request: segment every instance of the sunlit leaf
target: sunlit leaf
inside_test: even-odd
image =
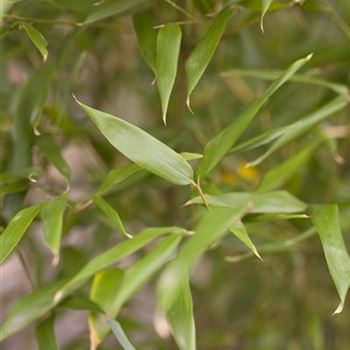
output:
[[[59,255],[61,240],[62,233],[63,219],[64,213],[68,199],[66,195],[62,195],[51,200],[46,201],[41,204],[40,213],[43,226],[45,240],[53,254],[53,264],[57,264],[59,260]]]
[[[86,112],[109,142],[117,149],[132,161],[141,167],[173,183],[180,185],[187,185],[193,183],[193,170],[187,161],[173,150],[155,138],[141,129],[119,118],[92,108],[77,101]]]
[[[109,203],[104,200],[101,196],[95,195],[93,198],[94,203],[106,216],[112,223],[113,225],[117,227],[119,231],[129,238],[130,238],[134,237],[126,231],[123,224],[121,219],[118,213],[114,208],[109,205]]]
[[[247,208],[246,204],[239,204],[233,208],[214,208],[203,216],[195,230],[195,234],[186,241],[175,260],[164,270],[160,278],[158,289],[158,302],[163,310],[167,310],[172,306],[179,294],[182,286],[189,277],[192,266],[205,251],[212,244],[221,238],[230,228],[234,223],[242,217]]]
[[[263,24],[264,18],[266,14],[274,0],[261,0],[262,2],[262,9],[260,25],[262,32],[264,32],[264,29]]]
[[[119,322],[109,319],[108,322],[109,325],[112,331],[112,332],[124,350],[136,350],[131,343],[127,337]]]
[[[46,61],[48,54],[47,48],[48,44],[47,41],[40,31],[38,30],[32,25],[28,23],[24,23],[20,24],[22,25],[26,33],[34,45],[39,51],[42,56],[44,61]]]
[[[207,145],[197,173],[199,178],[203,178],[208,172],[214,168],[217,164],[230,150],[237,140],[254,119],[262,107],[276,91],[298,71],[312,56],[310,55],[305,58],[296,61],[275,81],[263,92],[259,98],[258,98],[238,115],[238,117],[212,139],[211,139]]]
[[[288,213],[295,213],[304,211],[306,207],[305,203],[293,196],[286,191],[274,191],[270,192],[234,192],[215,195],[204,195],[210,206],[229,207],[235,207],[238,205],[246,205],[248,213],[263,214],[270,214],[275,213],[279,214]],[[194,204],[203,204],[203,199],[199,196],[190,200],[186,203],[187,205]]]
[[[36,329],[36,336],[38,345],[40,350],[59,350],[56,338],[54,326],[55,326],[55,317],[56,316],[52,315],[51,316],[45,319],[40,322]]]
[[[334,313],[335,314],[342,312],[347,294],[350,286],[350,258],[345,245],[340,226],[339,219],[338,206],[334,204],[330,205],[316,206],[312,212],[312,219],[321,240],[329,270],[339,295],[340,303]]]
[[[156,73],[157,37],[157,31],[153,28],[154,22],[152,15],[149,11],[145,11],[134,15],[133,18],[134,29],[137,37],[138,46],[142,56],[154,73]]]
[[[211,26],[208,31],[195,48],[190,55],[186,63],[187,87],[187,105],[190,106],[190,98],[191,94],[198,83],[213,56],[223,34],[226,26],[233,14],[232,10],[225,10],[220,13]]]
[[[40,211],[40,206],[39,204],[21,210],[13,216],[8,225],[0,236],[0,263],[2,263],[11,253],[16,247],[22,238],[29,226]]]
[[[345,108],[349,102],[347,98],[343,96],[339,96],[327,104],[316,110],[300,120],[288,126],[288,128],[272,145],[264,154],[255,160],[249,163],[249,166],[255,166],[259,164],[269,156],[284,146],[289,142],[300,136],[305,133],[309,130],[314,126],[333,114]]]
[[[161,28],[158,33],[157,40],[156,72],[156,78],[162,106],[162,116],[164,124],[166,124],[166,116],[170,97],[175,81],[181,42],[181,29],[177,24],[171,23]]]
[[[196,350],[196,344],[195,323],[193,313],[193,306],[191,293],[189,284],[189,280],[185,280],[173,304],[170,308],[167,313],[167,317],[170,325],[171,331],[175,339],[177,344],[181,350]]]
[[[243,221],[236,221],[232,226],[230,230],[234,235],[252,251],[258,258],[262,260],[261,257],[258,252],[247,231],[245,225],[241,222]]]

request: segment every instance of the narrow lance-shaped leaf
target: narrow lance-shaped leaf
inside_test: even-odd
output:
[[[156,74],[156,79],[161,101],[163,122],[166,124],[166,116],[170,97],[175,81],[181,42],[181,31],[180,26],[174,23],[170,23],[161,28],[158,33],[157,40]]]
[[[306,208],[306,204],[290,194],[286,191],[274,191],[270,192],[237,192],[225,193],[217,195],[204,195],[210,206],[227,207],[233,208],[239,205],[247,204],[250,213],[259,214],[283,214],[303,212]],[[204,204],[202,197],[195,197],[187,202],[186,205],[195,204]]]
[[[234,235],[252,251],[261,261],[262,259],[255,246],[248,234],[248,233],[244,224],[240,220],[233,224],[233,225],[230,230]]]
[[[98,255],[89,262],[77,273],[69,280],[60,281],[51,286],[46,287],[20,300],[13,306],[2,325],[2,332],[0,332],[0,342],[19,331],[48,312],[67,296],[76,290],[85,283],[96,273],[107,268],[140,249],[155,239],[167,233],[174,232],[172,233],[183,234],[183,229],[176,227],[159,227],[157,228],[148,228],[144,230],[131,239],[118,244],[110,249]]]
[[[181,240],[181,236],[173,234],[168,237],[164,238],[154,249],[130,268],[125,274],[122,285],[114,297],[106,311],[108,318],[112,319],[116,318],[122,306],[133,296],[136,291],[140,289],[169,258]],[[102,327],[104,320],[100,317],[100,324],[99,333],[96,337],[96,340],[102,341],[108,332],[108,325],[105,325],[105,328]]]
[[[40,205],[38,204],[21,210],[13,216],[8,225],[0,236],[0,263],[2,263],[11,253],[15,248],[22,238],[29,226],[40,211]]]
[[[228,153],[237,140],[254,119],[262,107],[275,92],[299,70],[312,56],[311,54],[305,58],[296,61],[275,81],[263,92],[261,96],[250,105],[230,124],[212,139],[211,139],[207,145],[198,170],[198,178],[202,178],[217,165],[220,160]]]
[[[146,11],[133,15],[133,22],[134,28],[136,35],[139,49],[144,59],[153,71],[156,74],[156,57],[157,35],[157,31],[153,27],[154,22],[150,11]]]
[[[338,206],[334,204],[332,205],[316,206],[312,212],[312,219],[321,240],[329,270],[339,295],[340,303],[334,313],[335,314],[340,313],[343,309],[345,301],[350,285],[350,258],[345,245],[340,226],[339,219]]]
[[[42,56],[44,61],[46,61],[48,54],[47,48],[48,44],[47,41],[40,31],[39,31],[32,25],[28,23],[22,23],[22,25],[26,33],[34,45],[39,51]]]
[[[112,223],[113,225],[117,227],[119,231],[129,238],[130,238],[134,237],[126,231],[123,224],[121,219],[118,213],[114,208],[109,205],[109,203],[104,200],[101,196],[95,195],[93,198],[94,203],[106,216]]]
[[[110,319],[109,321],[108,319],[108,323],[112,331],[112,332],[124,350],[136,350],[131,343],[127,337],[119,322]]]
[[[55,317],[53,313],[51,316],[46,319],[42,320],[39,324],[36,329],[36,336],[38,345],[40,350],[59,350],[56,338],[54,326],[55,324]]]
[[[59,255],[61,239],[62,234],[63,218],[67,202],[67,195],[62,195],[51,200],[43,202],[40,209],[40,213],[43,226],[45,240],[52,252],[54,257],[53,260],[53,264],[56,265],[59,260]]]
[[[263,24],[264,18],[266,14],[274,0],[261,0],[262,2],[262,10],[261,19],[260,23],[261,31],[264,32],[264,29]]]
[[[191,94],[198,83],[213,56],[223,34],[226,26],[233,14],[232,10],[225,10],[220,13],[211,26],[206,34],[192,52],[186,62],[186,66],[185,66],[187,78],[187,104],[190,109],[190,98]]]
[[[189,279],[189,275],[191,268],[195,262],[205,251],[212,244],[221,238],[232,225],[232,224],[243,216],[246,209],[246,204],[242,205],[238,205],[234,208],[213,208],[213,210],[206,212],[199,222],[194,235],[189,238],[183,246],[176,259],[165,269],[161,275],[158,287],[158,291],[159,295],[158,299],[161,309],[167,310],[171,307],[178,296],[184,282]]]
[[[114,268],[110,268],[97,273],[94,278],[91,289],[90,299],[98,305],[105,312],[109,309],[110,305],[119,289],[121,287],[124,276],[124,271],[120,269]],[[93,309],[93,311],[89,313],[89,329],[90,333],[91,349],[95,349],[100,342],[101,341],[98,337],[100,324],[99,323],[100,316],[100,312],[96,313]]]
[[[327,104],[319,108],[302,119],[290,125],[286,130],[272,145],[264,154],[255,160],[249,163],[248,166],[255,166],[259,164],[269,156],[281,148],[289,142],[293,140],[303,134],[309,130],[314,126],[333,114],[345,108],[349,102],[347,98],[343,96],[339,96]]]
[[[114,147],[135,163],[141,167],[169,181],[178,185],[184,185],[193,184],[193,170],[189,163],[180,155],[170,148],[158,140],[141,129],[119,118],[92,108],[77,101],[86,112],[101,132]]]
[[[179,293],[175,300],[173,304],[170,308],[167,313],[167,318],[170,324],[171,331],[174,337],[177,344],[181,350],[196,350],[196,344],[195,323],[193,313],[193,303],[189,283],[186,279],[180,289]]]

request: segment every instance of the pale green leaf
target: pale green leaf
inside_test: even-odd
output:
[[[139,49],[141,54],[154,73],[156,73],[157,37],[157,32],[153,27],[154,21],[150,11],[141,12],[141,13],[133,15],[133,22],[134,28],[136,35]]]
[[[21,210],[14,215],[10,221],[8,225],[0,236],[0,248],[1,246],[0,255],[0,263],[2,263],[11,253],[15,248],[22,238],[29,226],[40,211],[40,205],[38,204]]]
[[[108,18],[112,16],[122,15],[131,10],[141,5],[146,0],[118,0],[116,1],[112,0],[108,0],[93,8],[93,10],[86,19],[83,24],[90,24],[94,22]]]
[[[112,332],[124,350],[136,350],[131,343],[127,337],[119,322],[112,320],[109,319],[108,322]]]
[[[109,205],[109,203],[104,200],[101,196],[95,195],[93,198],[94,203],[106,216],[112,223],[115,227],[117,227],[119,231],[123,233],[126,237],[130,238],[134,237],[126,231],[123,224],[121,219],[118,213],[113,207]]]
[[[170,308],[167,313],[167,318],[169,322],[171,330],[177,344],[181,350],[196,350],[196,340],[195,323],[193,313],[193,306],[191,293],[189,284],[189,280],[185,280],[181,287],[178,295],[175,299],[174,303]]]
[[[178,296],[182,286],[189,277],[190,271],[193,265],[204,252],[215,242],[221,238],[229,230],[233,223],[241,218],[247,208],[245,204],[240,204],[233,208],[214,208],[206,213],[201,219],[193,235],[186,241],[175,260],[165,269],[161,275],[158,288],[159,295],[158,300],[162,310],[167,310],[171,307]]]
[[[220,160],[228,153],[237,140],[254,119],[262,107],[276,91],[296,73],[312,56],[311,54],[305,58],[296,61],[275,81],[251,104],[239,114],[237,118],[212,139],[210,140],[205,149],[204,155],[200,163],[198,171],[198,177],[202,178],[217,165]]]
[[[231,228],[230,231],[243,243],[244,243],[261,261],[262,259],[258,252],[247,231],[245,226],[240,219],[239,221],[235,222]]]
[[[193,170],[189,163],[180,155],[170,148],[152,136],[141,129],[119,118],[92,108],[77,101],[93,121],[101,132],[114,147],[139,166],[173,183],[180,185],[187,185],[193,183]]]
[[[59,255],[61,240],[63,223],[63,219],[64,213],[68,199],[66,195],[62,195],[55,198],[41,203],[40,214],[43,226],[45,240],[51,251],[53,255],[53,264],[57,264],[59,260]]]
[[[302,135],[308,131],[313,127],[333,114],[345,108],[349,102],[347,98],[343,96],[339,96],[330,102],[307,115],[307,116],[292,124],[288,126],[288,127],[285,131],[272,145],[264,154],[255,160],[249,163],[248,166],[255,166],[259,164],[269,156],[284,146],[289,142]]]
[[[22,23],[22,25],[26,33],[34,45],[39,51],[42,56],[44,61],[46,61],[48,54],[47,48],[48,44],[47,41],[40,31],[39,31],[32,25],[28,23]]]
[[[247,212],[251,213],[258,214],[282,214],[303,212],[306,208],[306,204],[290,194],[286,191],[274,191],[270,192],[234,192],[215,195],[204,195],[210,206],[229,207],[234,207],[245,204],[248,206]],[[187,205],[194,204],[203,204],[203,199],[199,196],[190,200],[186,203]]]
[[[215,52],[216,49],[224,32],[226,25],[232,16],[233,14],[232,10],[225,10],[220,13],[211,26],[208,31],[195,48],[190,55],[187,61],[185,66],[187,78],[187,104],[190,109],[190,96],[203,74]]]
[[[166,124],[166,116],[170,97],[175,81],[176,75],[181,42],[181,31],[180,26],[174,23],[164,25],[159,31],[157,38],[156,74],[157,85],[161,101],[163,122]]]
[[[261,0],[262,2],[262,10],[260,23],[261,31],[264,32],[264,29],[263,24],[264,18],[266,14],[274,0]]]
[[[335,314],[342,312],[347,294],[350,286],[350,258],[345,245],[340,226],[339,219],[338,206],[334,204],[330,205],[316,206],[312,212],[312,220],[318,232],[324,251],[328,267],[332,278],[334,282],[340,298],[340,303],[334,313]]]
[[[56,316],[52,315],[47,318],[41,321],[37,327],[36,330],[36,337],[38,345],[40,350],[59,350],[56,338],[54,326],[55,326],[55,317]]]

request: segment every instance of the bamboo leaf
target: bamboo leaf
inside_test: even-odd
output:
[[[305,63],[311,59],[312,55],[310,55],[305,58],[298,60],[288,67],[286,71],[266,89],[258,99],[257,99],[244,110],[239,115],[236,119],[212,139],[211,139],[207,145],[197,173],[198,178],[202,178],[217,165],[217,164],[229,151],[241,135],[247,128],[254,119],[262,107],[276,91],[296,73]]]
[[[46,39],[39,30],[38,30],[32,25],[28,23],[23,23],[20,25],[22,25],[25,31],[29,38],[37,49],[38,49],[43,58],[44,62],[46,61],[48,54],[47,48],[48,44]]]
[[[171,330],[177,344],[181,350],[195,350],[196,346],[195,323],[193,313],[193,306],[191,293],[188,279],[187,281],[186,279],[180,289],[179,293],[175,300],[173,304],[170,308],[167,313],[167,317],[169,321]]]
[[[43,224],[44,234],[45,240],[49,247],[53,255],[53,264],[55,265],[58,263],[62,232],[63,220],[64,213],[68,199],[66,195],[62,195],[51,200],[43,202],[41,205],[40,211],[41,219]]]
[[[213,56],[223,34],[225,29],[226,25],[231,18],[233,14],[232,10],[223,10],[218,16],[205,35],[189,56],[185,66],[187,78],[187,104],[190,110],[190,97],[194,89],[195,88]]]
[[[14,215],[7,226],[4,231],[0,236],[0,263],[3,263],[4,261],[11,253],[16,247],[22,238],[29,226],[40,211],[40,205],[38,204],[21,210]]]
[[[119,322],[112,320],[109,319],[108,322],[112,332],[124,350],[136,350],[131,343],[127,337]]]
[[[264,32],[264,29],[263,24],[264,18],[266,14],[274,0],[261,0],[262,2],[262,8],[261,19],[260,23],[261,31]]]
[[[90,24],[95,22],[101,20],[108,18],[112,16],[122,15],[131,10],[137,7],[142,4],[146,0],[119,0],[117,1],[105,1],[98,6],[95,7],[94,11],[91,12],[83,24]]]
[[[36,336],[38,345],[40,350],[59,350],[56,338],[54,326],[55,324],[55,319],[54,315],[51,315],[50,317],[40,322],[36,329]]]
[[[93,198],[94,203],[106,216],[113,224],[113,225],[117,227],[119,231],[123,233],[126,237],[130,238],[134,237],[126,231],[123,224],[121,219],[118,213],[114,208],[109,205],[109,203],[104,200],[101,196],[95,195]]]
[[[316,206],[312,212],[312,220],[318,232],[324,251],[328,267],[332,278],[336,287],[340,299],[340,303],[334,313],[335,314],[342,312],[347,294],[350,286],[350,258],[345,245],[340,226],[339,219],[338,206],[334,204],[330,205]]]
[[[234,207],[244,204],[248,206],[248,212],[253,214],[283,214],[303,212],[306,208],[306,205],[298,199],[290,194],[286,191],[274,191],[270,192],[234,192],[215,195],[204,195],[210,206],[227,207]],[[199,196],[188,201],[185,205],[196,204],[203,204],[203,199]]]
[[[182,286],[189,277],[190,271],[192,266],[211,244],[220,239],[233,224],[242,217],[246,209],[246,204],[240,204],[232,208],[214,208],[203,216],[195,230],[195,234],[186,241],[175,260],[167,266],[161,275],[158,287],[158,299],[161,309],[167,310],[172,306],[179,294]]]
[[[262,259],[256,248],[249,235],[244,224],[243,225],[242,221],[238,221],[233,224],[233,225],[230,230],[234,235],[252,251],[261,261]]]
[[[156,74],[156,78],[162,106],[162,116],[164,124],[166,124],[166,116],[170,97],[175,81],[176,75],[181,42],[181,29],[177,24],[171,23],[161,28],[158,33],[157,40]]]
[[[136,34],[138,46],[141,54],[154,73],[156,73],[156,55],[157,37],[157,33],[153,26],[154,22],[150,11],[146,11],[141,13],[133,15],[133,21],[134,29]]]
[[[193,170],[189,163],[183,159],[183,157],[167,146],[141,129],[119,118],[92,108],[77,101],[93,121],[101,132],[112,145],[132,161],[141,167],[169,181],[178,185],[187,185],[193,183]]]
[[[345,108],[349,102],[348,103],[348,99],[343,96],[339,96],[327,104],[316,110],[317,111],[312,112],[302,119],[288,126],[288,128],[272,145],[263,155],[248,164],[247,166],[255,166],[259,164],[269,156],[284,146],[289,142],[300,136],[305,133],[323,120],[335,113]]]

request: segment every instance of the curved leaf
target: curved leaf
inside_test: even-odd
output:
[[[22,25],[26,33],[32,42],[39,51],[42,56],[44,61],[46,61],[48,54],[47,48],[48,44],[47,41],[40,31],[39,31],[32,25],[28,23],[24,23],[20,24]]]
[[[55,324],[55,317],[56,316],[52,315],[50,317],[40,322],[36,329],[36,336],[38,344],[40,350],[59,350],[56,338],[54,326]]]

